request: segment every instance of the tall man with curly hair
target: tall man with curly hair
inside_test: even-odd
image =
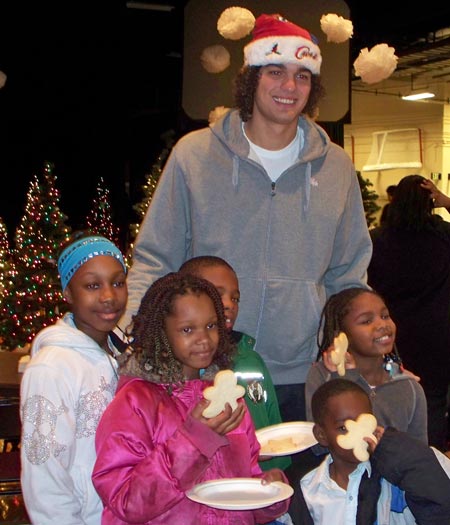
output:
[[[235,88],[236,109],[229,111],[209,127],[192,132],[181,138],[171,152],[136,241],[132,267],[128,277],[129,303],[120,327],[128,325],[150,283],[168,272],[177,270],[185,260],[200,255],[216,255],[229,261],[237,273],[243,298],[236,328],[256,338],[256,349],[266,362],[276,387],[282,416],[285,421],[305,419],[304,386],[306,375],[317,354],[316,335],[321,310],[328,297],[346,287],[366,285],[366,269],[371,256],[371,243],[365,219],[360,188],[351,160],[341,147],[333,144],[326,133],[314,120],[318,113],[318,103],[324,93],[320,76],[322,57],[316,38],[306,30],[277,15],[263,14],[256,19],[252,40],[244,47],[244,64],[236,79]]]

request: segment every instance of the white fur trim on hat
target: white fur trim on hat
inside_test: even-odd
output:
[[[322,59],[319,47],[310,40],[297,36],[274,36],[272,37],[260,38],[249,43],[244,49],[244,64],[251,66],[261,66],[273,64],[282,64],[293,63],[303,66],[314,74],[319,74]]]

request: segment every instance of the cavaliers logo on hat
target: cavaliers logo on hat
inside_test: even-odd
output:
[[[301,65],[307,69],[313,74],[319,74],[322,59],[317,39],[308,31],[290,22],[278,14],[269,15],[263,14],[256,19],[251,42],[244,47],[244,64],[251,66],[260,66],[272,64],[282,64],[293,63]]]

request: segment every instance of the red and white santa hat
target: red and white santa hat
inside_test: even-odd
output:
[[[272,64],[281,64],[294,63],[303,66],[314,74],[319,74],[322,60],[320,49],[316,37],[306,30],[290,22],[278,14],[262,14],[256,20],[252,35],[252,41],[244,47],[244,65],[253,66],[262,66]]]

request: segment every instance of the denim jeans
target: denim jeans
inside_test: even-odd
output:
[[[282,420],[283,422],[296,421],[306,421],[305,394],[305,383],[300,384],[280,385],[275,385],[276,392],[281,415]]]

